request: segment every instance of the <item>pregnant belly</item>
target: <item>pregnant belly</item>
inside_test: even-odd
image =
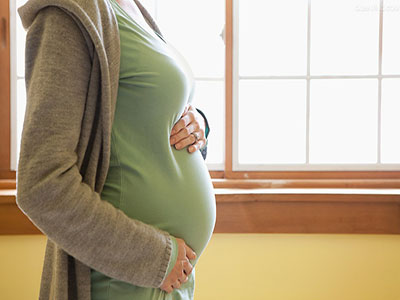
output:
[[[130,217],[152,225],[168,232],[175,237],[181,238],[197,253],[197,261],[210,239],[214,228],[216,215],[215,197],[209,174],[200,152],[190,154],[185,150],[178,151],[172,148],[170,152],[164,157],[158,155],[142,158],[140,164],[135,163],[117,166],[110,166],[109,173],[102,194],[102,198],[115,204]],[[114,202],[117,196],[118,201]]]

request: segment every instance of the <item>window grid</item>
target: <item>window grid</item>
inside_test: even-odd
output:
[[[377,162],[379,164],[381,164],[381,110],[382,80],[382,59],[383,37],[383,0],[380,0],[379,9],[379,55],[378,60],[379,58],[378,65],[378,112],[377,119],[378,123],[377,150],[377,157],[378,155]]]
[[[310,71],[311,67],[310,60],[311,38],[310,40],[311,32],[311,0],[308,1],[307,14],[307,60],[306,58],[307,68],[306,95],[306,164],[309,164],[309,152],[310,154],[309,147],[310,141],[309,136],[310,136],[309,132],[310,126],[310,74],[311,76]]]
[[[382,79],[391,78],[400,78],[400,74],[392,74],[382,75],[382,69],[383,27],[383,0],[380,0],[379,7],[379,32],[378,75],[311,75],[310,71],[311,61],[311,0],[308,0],[307,23],[307,68],[305,76],[239,76],[239,69],[239,0],[233,0],[233,96],[233,138],[233,151],[232,171],[326,171],[347,171],[388,170],[392,171],[400,169],[400,164],[381,164],[381,111]],[[314,79],[378,79],[378,107],[377,111],[378,115],[377,154],[377,163],[371,164],[310,164],[310,148],[310,82]],[[292,79],[306,80],[306,162],[302,164],[240,164],[238,158],[239,147],[238,143],[239,111],[238,113],[239,99],[238,86],[240,80],[270,80],[283,79],[283,80]]]

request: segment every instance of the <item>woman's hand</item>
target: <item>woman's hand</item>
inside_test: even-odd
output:
[[[180,150],[188,146],[188,152],[192,153],[202,148],[206,144],[205,133],[205,127],[206,127],[204,118],[197,111],[192,105],[188,104],[185,108],[185,110],[180,119],[174,126],[172,129],[170,139],[170,144],[175,146],[176,150]],[[197,142],[195,135],[199,136]]]
[[[160,288],[168,293],[172,292],[176,288],[180,288],[181,284],[187,282],[189,276],[192,271],[193,267],[189,261],[189,259],[195,259],[196,255],[194,251],[188,246],[186,244],[184,240],[179,238],[175,238],[177,242],[178,246],[178,253],[176,262],[172,270],[164,280]]]

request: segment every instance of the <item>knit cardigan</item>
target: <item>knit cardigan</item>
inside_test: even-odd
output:
[[[171,254],[172,241],[169,233],[129,217],[109,203],[99,198],[105,181],[109,165],[111,132],[118,88],[120,52],[118,24],[114,13],[107,0],[30,0],[18,10],[23,26],[27,30],[25,60],[27,103],[21,141],[19,163],[17,173],[17,205],[40,230],[48,237],[40,288],[40,299],[73,300],[90,300],[90,267],[110,277],[136,285],[156,288],[160,286],[166,274]],[[150,26],[159,33],[158,28],[146,10],[136,2]]]

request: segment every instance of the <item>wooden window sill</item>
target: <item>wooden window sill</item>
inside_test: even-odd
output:
[[[400,189],[400,179],[228,179],[213,177],[212,180],[214,188],[244,189],[275,188],[331,188],[335,189],[342,188],[352,188],[385,189]],[[0,190],[5,189],[16,189],[16,179],[0,179]]]
[[[216,188],[217,219],[214,233],[313,233],[400,234],[400,189],[374,189],[312,188],[262,188],[250,189]],[[15,202],[16,189],[5,189],[3,184],[3,188],[0,192],[0,234],[42,234],[19,209]]]
[[[385,178],[379,179],[233,179],[213,178],[212,180],[215,188],[247,189],[266,188],[313,188],[311,189],[320,188],[331,188],[335,189],[342,188],[356,188],[387,189],[400,189],[400,179],[389,179]]]

